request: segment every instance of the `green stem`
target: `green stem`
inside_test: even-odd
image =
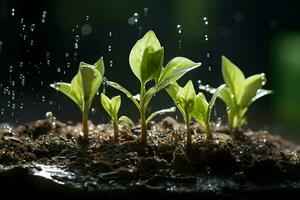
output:
[[[114,130],[114,136],[113,140],[116,145],[118,142],[119,136],[119,132],[118,121],[116,120],[112,120],[112,122]]]
[[[210,141],[214,138],[213,137],[211,129],[210,124],[208,121],[205,126],[206,126],[206,132],[207,138],[205,138],[209,141]]]
[[[190,118],[188,113],[186,111],[186,120],[187,134],[187,142],[186,146],[189,150],[191,148],[192,142],[191,134],[190,125]]]
[[[143,83],[141,83],[140,101],[140,111],[141,127],[141,142],[143,143],[147,143],[147,126],[145,113],[146,111],[144,99],[145,95],[145,84]]]
[[[84,141],[88,141],[88,118],[89,110],[88,105],[85,101],[84,103],[82,115],[82,124],[83,126],[82,131],[84,135],[83,134],[83,139]]]

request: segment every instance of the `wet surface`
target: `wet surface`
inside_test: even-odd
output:
[[[249,131],[238,133],[233,137],[224,130],[215,130],[214,139],[210,144],[206,140],[201,127],[193,124],[193,145],[191,149],[185,149],[184,132],[183,125],[178,123],[173,119],[168,118],[157,124],[152,123],[149,133],[149,141],[147,145],[139,143],[139,126],[131,127],[125,124],[120,126],[120,143],[116,145],[112,143],[112,127],[106,124],[98,125],[90,124],[90,139],[89,144],[83,145],[78,141],[81,125],[71,126],[52,119],[40,120],[14,128],[4,125],[0,131],[0,178],[3,183],[9,182],[15,187],[16,182],[23,183],[29,187],[28,192],[34,188],[40,192],[56,194],[63,192],[66,197],[73,195],[85,195],[92,196],[101,194],[108,198],[117,197],[128,198],[132,195],[136,195],[148,193],[156,197],[168,196],[173,198],[180,194],[182,198],[193,197],[247,197],[258,194],[275,195],[287,193],[299,193],[300,187],[300,147],[284,140],[278,136],[263,131],[259,132]]]

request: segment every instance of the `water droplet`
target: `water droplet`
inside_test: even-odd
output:
[[[46,15],[47,13],[47,11],[43,11],[43,15]]]
[[[79,46],[77,42],[74,43],[74,48],[77,49],[78,49]]]
[[[24,106],[24,103],[22,101],[20,104],[20,109],[22,110]]]
[[[43,17],[41,21],[43,23],[45,23],[45,19]]]
[[[216,125],[215,123],[216,128],[220,128],[220,127],[222,123],[222,119],[223,118],[219,117],[217,119]]]
[[[13,7],[11,10],[11,16],[15,16],[15,9]]]
[[[108,51],[111,52],[111,45],[108,46]]]
[[[203,17],[203,20],[206,21],[207,19],[207,17]]]
[[[134,13],[133,15],[134,21],[136,24],[138,22],[139,18],[139,14],[138,13]]]
[[[91,108],[91,113],[94,114],[96,113],[96,109],[95,108]]]
[[[79,42],[80,38],[81,37],[77,34],[76,36],[75,34],[75,41],[78,42]]]
[[[182,33],[182,28],[180,24],[179,23],[176,27],[179,35],[180,34]]]
[[[42,96],[41,98],[42,102],[45,102],[45,96]]]
[[[182,41],[180,40],[178,40],[178,48],[181,49],[182,47]]]
[[[67,64],[67,68],[70,68],[70,63],[68,62]]]
[[[208,36],[209,35],[205,34],[205,40],[208,41]]]
[[[109,61],[109,66],[112,67],[113,65],[113,61],[111,61],[113,60]]]
[[[131,16],[128,20],[128,24],[130,25],[134,25],[135,23],[133,16],[132,18]]]
[[[13,71],[13,66],[9,66],[9,72],[12,73]]]
[[[205,54],[207,55],[207,58],[210,58],[210,53]]]
[[[109,37],[112,37],[112,32],[109,32]]]
[[[89,21],[89,18],[91,17],[87,16],[86,17],[86,21]]]
[[[91,25],[89,24],[85,24],[81,27],[81,31],[82,35],[89,35],[92,33],[92,29],[93,30]]]
[[[208,71],[211,71],[212,70],[210,65],[209,67],[208,65]]]
[[[147,17],[148,15],[148,9],[149,11],[148,7],[144,7],[144,16]]]
[[[30,29],[32,32],[36,29],[36,25],[35,24],[31,24]]]
[[[57,69],[58,74],[59,73],[61,72],[61,68],[59,66]]]
[[[53,117],[53,113],[50,111],[48,111],[48,113],[47,111],[45,115],[46,119],[50,119],[50,121]]]

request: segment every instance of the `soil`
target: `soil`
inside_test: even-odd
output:
[[[208,142],[200,126],[196,124],[192,125],[193,133],[193,146],[189,149],[185,148],[185,135],[184,126],[168,116],[159,123],[150,123],[149,132],[149,139],[146,145],[139,142],[140,127],[121,124],[119,144],[113,144],[113,127],[108,124],[95,125],[90,122],[90,137],[88,145],[80,141],[80,124],[74,125],[68,125],[57,120],[50,119],[40,120],[11,129],[5,128],[0,129],[0,186],[3,195],[7,193],[11,198],[26,197],[37,197],[41,199],[51,199],[59,197],[78,199],[111,199],[115,198],[126,199],[138,197],[196,199],[202,197],[214,199],[232,199],[266,197],[276,197],[294,194],[300,195],[300,147],[277,136],[264,131],[253,132],[249,130],[237,133],[233,137],[224,127],[215,128],[212,142]]]

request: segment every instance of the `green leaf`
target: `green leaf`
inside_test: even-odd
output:
[[[194,100],[196,96],[192,81],[188,81],[188,83],[182,88],[178,91],[177,96],[176,98],[187,112],[191,112],[193,110],[194,106]]]
[[[121,104],[121,98],[118,94],[118,96],[116,96],[111,99],[111,103],[112,111],[115,117],[116,115],[117,117]]]
[[[208,107],[208,102],[206,100],[205,95],[204,97],[203,93],[199,93],[195,98],[195,103],[193,111],[191,113],[192,117],[199,123],[204,127],[206,127],[206,115]]]
[[[245,83],[242,95],[240,97],[238,103],[241,107],[245,107],[245,106],[249,105],[249,104],[254,96],[255,96],[258,90],[262,88],[263,84],[265,81],[265,74],[261,73],[263,74],[258,74],[248,77],[245,81]]]
[[[242,91],[243,92],[245,78],[243,72],[234,64],[228,59],[224,56],[222,56],[222,72],[223,78],[225,82],[228,87],[232,92],[235,98],[237,98],[242,95]],[[235,99],[236,101],[238,100],[236,99]]]
[[[127,95],[128,98],[132,100],[132,101],[138,109],[139,110],[140,110],[140,106],[138,102],[129,91],[119,84],[115,82],[109,81],[107,81],[106,84],[122,92]]]
[[[160,115],[164,115],[162,114],[174,112],[176,111],[176,108],[175,107],[171,107],[171,108],[159,110],[153,113],[147,118],[146,123],[147,123],[152,120],[155,116]]]
[[[121,102],[121,97],[119,95],[110,99],[103,93],[101,93],[101,103],[105,110],[110,116],[113,120],[116,120],[117,118],[118,113],[120,108]]]
[[[104,61],[103,62],[103,57],[101,57],[96,63],[96,64],[95,68],[99,71],[103,78],[105,72]]]
[[[164,69],[163,69],[161,77],[160,77],[158,82],[161,83],[167,80],[172,82],[176,81],[182,77],[183,75],[189,71],[198,67],[202,64],[200,63],[196,63],[186,58],[182,57],[176,57],[171,60],[168,63]]]
[[[179,62],[182,64],[181,67],[178,65],[175,66],[178,66],[171,69],[171,67],[168,67],[167,74],[164,74],[165,72],[166,71],[162,72],[162,76],[160,76],[164,78],[160,78],[157,84],[149,89],[146,93],[145,96],[145,104],[148,105],[153,95],[165,88],[169,85],[172,84],[182,77],[183,75],[192,70],[200,66],[201,64],[202,63],[186,62]],[[169,66],[173,65],[173,67],[176,64],[169,64]],[[188,63],[193,64],[191,65],[185,65]],[[172,73],[170,72],[168,71],[172,71]],[[182,59],[185,60],[185,59],[186,58]],[[172,59],[173,60],[176,58]]]
[[[178,92],[181,88],[176,82],[172,84],[167,87],[166,90],[169,95],[173,100],[175,104],[181,113],[184,115],[184,109],[180,103],[177,98],[177,94]]]
[[[142,83],[146,83],[147,81],[151,80],[159,75],[161,71],[162,67],[162,63],[164,51],[159,42],[154,32],[153,31],[149,31],[139,40],[138,40],[132,49],[129,56],[129,60],[130,66],[132,70],[135,75]]]
[[[209,103],[206,115],[206,122],[208,123],[210,122],[211,114],[213,107],[215,104],[215,102],[220,93],[223,89],[224,87],[225,89],[225,84],[224,84],[220,86],[219,86],[213,95]]]
[[[78,72],[73,78],[70,84],[62,82],[58,83],[52,84],[50,86],[60,91],[64,94],[70,98],[75,102],[82,112],[89,112],[84,108],[89,108],[96,93],[100,86],[102,82],[102,77],[100,73],[96,67],[83,62],[81,62],[79,68]]]
[[[255,101],[260,98],[266,95],[271,94],[274,92],[270,90],[260,89],[258,89],[257,93],[256,94],[251,100],[251,101],[248,106]]]
[[[234,105],[234,97],[230,90],[228,89],[230,88],[224,87],[220,90],[219,95],[220,99],[225,103],[227,107],[233,107]]]
[[[61,92],[70,98],[80,109],[81,111],[82,109],[82,100],[76,96],[72,90],[71,85],[71,84],[63,82],[58,83],[50,84],[51,87]]]
[[[80,65],[80,70],[82,82],[82,92],[84,99],[84,101],[88,103],[89,107],[91,105],[92,101],[102,82],[102,77],[99,71],[94,67],[89,67],[83,64],[84,65]]]
[[[134,122],[127,116],[123,116],[125,115],[121,116],[119,119],[119,122],[123,122],[129,124],[127,125],[133,126],[134,124]]]

